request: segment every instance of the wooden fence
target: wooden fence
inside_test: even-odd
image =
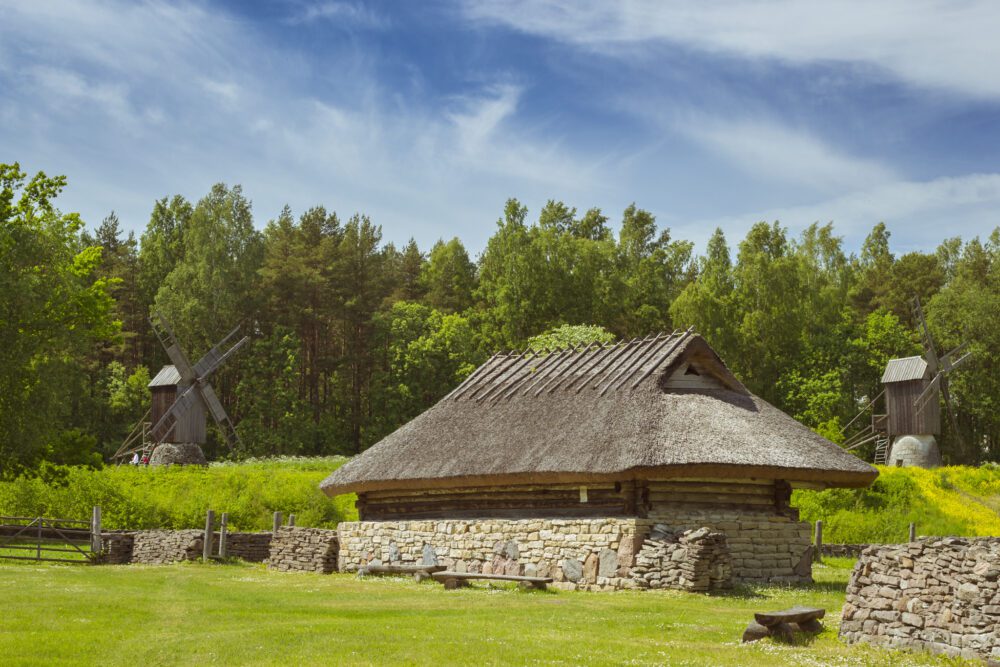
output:
[[[90,521],[58,518],[0,516],[0,559],[78,563],[90,563],[102,552],[100,507],[95,507]]]

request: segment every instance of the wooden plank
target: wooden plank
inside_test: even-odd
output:
[[[404,574],[408,575],[421,574],[433,575],[435,573],[447,570],[446,566],[437,565],[425,566],[416,564],[412,565],[393,565],[367,566],[359,568],[357,572],[358,576],[375,575],[379,575],[383,574],[387,575]]]
[[[554,579],[547,577],[541,577],[510,575],[489,574],[475,573],[463,573],[452,571],[435,572],[431,576],[436,580],[442,580],[450,578],[464,580],[494,580],[518,582],[523,581],[533,583],[552,583]]]
[[[754,505],[774,505],[775,501],[773,497],[727,494],[691,493],[667,493],[651,491],[649,497],[652,502],[671,503],[686,503],[690,502],[701,503],[737,504]]]
[[[731,493],[757,495],[772,495],[775,484],[758,485],[744,484],[709,484],[697,482],[677,482],[671,483],[660,482],[648,485],[651,490],[658,490],[688,492]]]
[[[581,484],[556,484],[544,486],[540,485],[518,485],[506,487],[468,487],[416,490],[388,490],[363,492],[367,498],[393,497],[422,497],[438,495],[478,494],[493,493],[520,492],[536,491],[552,493],[562,491],[576,492]],[[593,490],[598,489],[613,490],[615,486],[613,482],[603,482],[599,483],[586,483],[587,488]]]
[[[825,609],[800,606],[797,606],[786,610],[771,612],[755,613],[754,615],[756,622],[764,626],[769,627],[782,623],[800,623],[809,621],[822,619],[825,615]]]
[[[54,558],[30,556],[13,556],[0,554],[0,559],[22,560],[29,561],[55,562],[66,563],[89,563],[90,561],[86,557],[78,559],[58,558]]]
[[[23,550],[32,551],[37,553],[39,545],[32,543],[32,545],[22,545],[4,544],[0,545],[0,550]],[[87,553],[77,548],[68,549],[53,547],[42,546],[41,551],[44,552],[56,552],[80,554],[86,556]]]

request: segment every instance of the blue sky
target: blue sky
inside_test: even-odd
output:
[[[217,181],[242,184],[261,227],[288,203],[296,213],[320,203],[346,217],[359,210],[383,226],[386,240],[402,242],[413,235],[424,248],[440,237],[459,236],[474,254],[483,248],[508,197],[518,197],[536,214],[547,199],[560,199],[581,210],[598,206],[615,221],[631,201],[653,212],[675,235],[702,244],[718,225],[735,244],[756,220],[778,220],[795,233],[814,221],[833,221],[849,249],[856,249],[874,223],[887,221],[895,250],[931,249],[946,236],[987,236],[1000,220],[1000,3],[967,1],[795,2],[780,0],[697,2],[462,0],[370,3],[316,0],[210,3],[61,0],[0,0],[0,161],[20,161],[25,170],[66,174],[71,182],[59,205],[95,225],[113,208],[127,229],[142,230],[155,199],[178,193],[196,201]]]

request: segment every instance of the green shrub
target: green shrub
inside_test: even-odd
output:
[[[339,521],[355,519],[354,496],[326,497],[318,488],[319,483],[347,459],[335,457],[316,459],[279,459],[196,467],[151,467],[126,465],[96,470],[80,467],[52,467],[38,475],[0,483],[0,515],[88,518],[94,505],[101,506],[103,526],[111,529],[196,528],[203,526],[206,509],[228,512],[230,525],[235,530],[265,530],[271,527],[273,512],[295,513],[298,526],[335,527]]]
[[[910,522],[915,523],[919,535],[942,536],[946,535],[981,536],[1000,535],[1000,466],[986,466],[979,468],[951,467],[928,470],[909,468],[881,467],[879,478],[867,489],[833,489],[822,491],[795,491],[792,503],[799,508],[802,521],[824,520],[824,540],[831,543],[860,543],[901,542],[907,538]]]

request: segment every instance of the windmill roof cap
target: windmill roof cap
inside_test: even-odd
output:
[[[926,360],[919,356],[911,356],[913,357],[899,358],[890,360],[887,365],[881,380],[883,384],[924,379],[926,375],[927,368],[927,364]]]
[[[161,386],[175,386],[179,384],[181,380],[181,376],[174,365],[165,365],[156,375],[147,386],[151,388]]]

